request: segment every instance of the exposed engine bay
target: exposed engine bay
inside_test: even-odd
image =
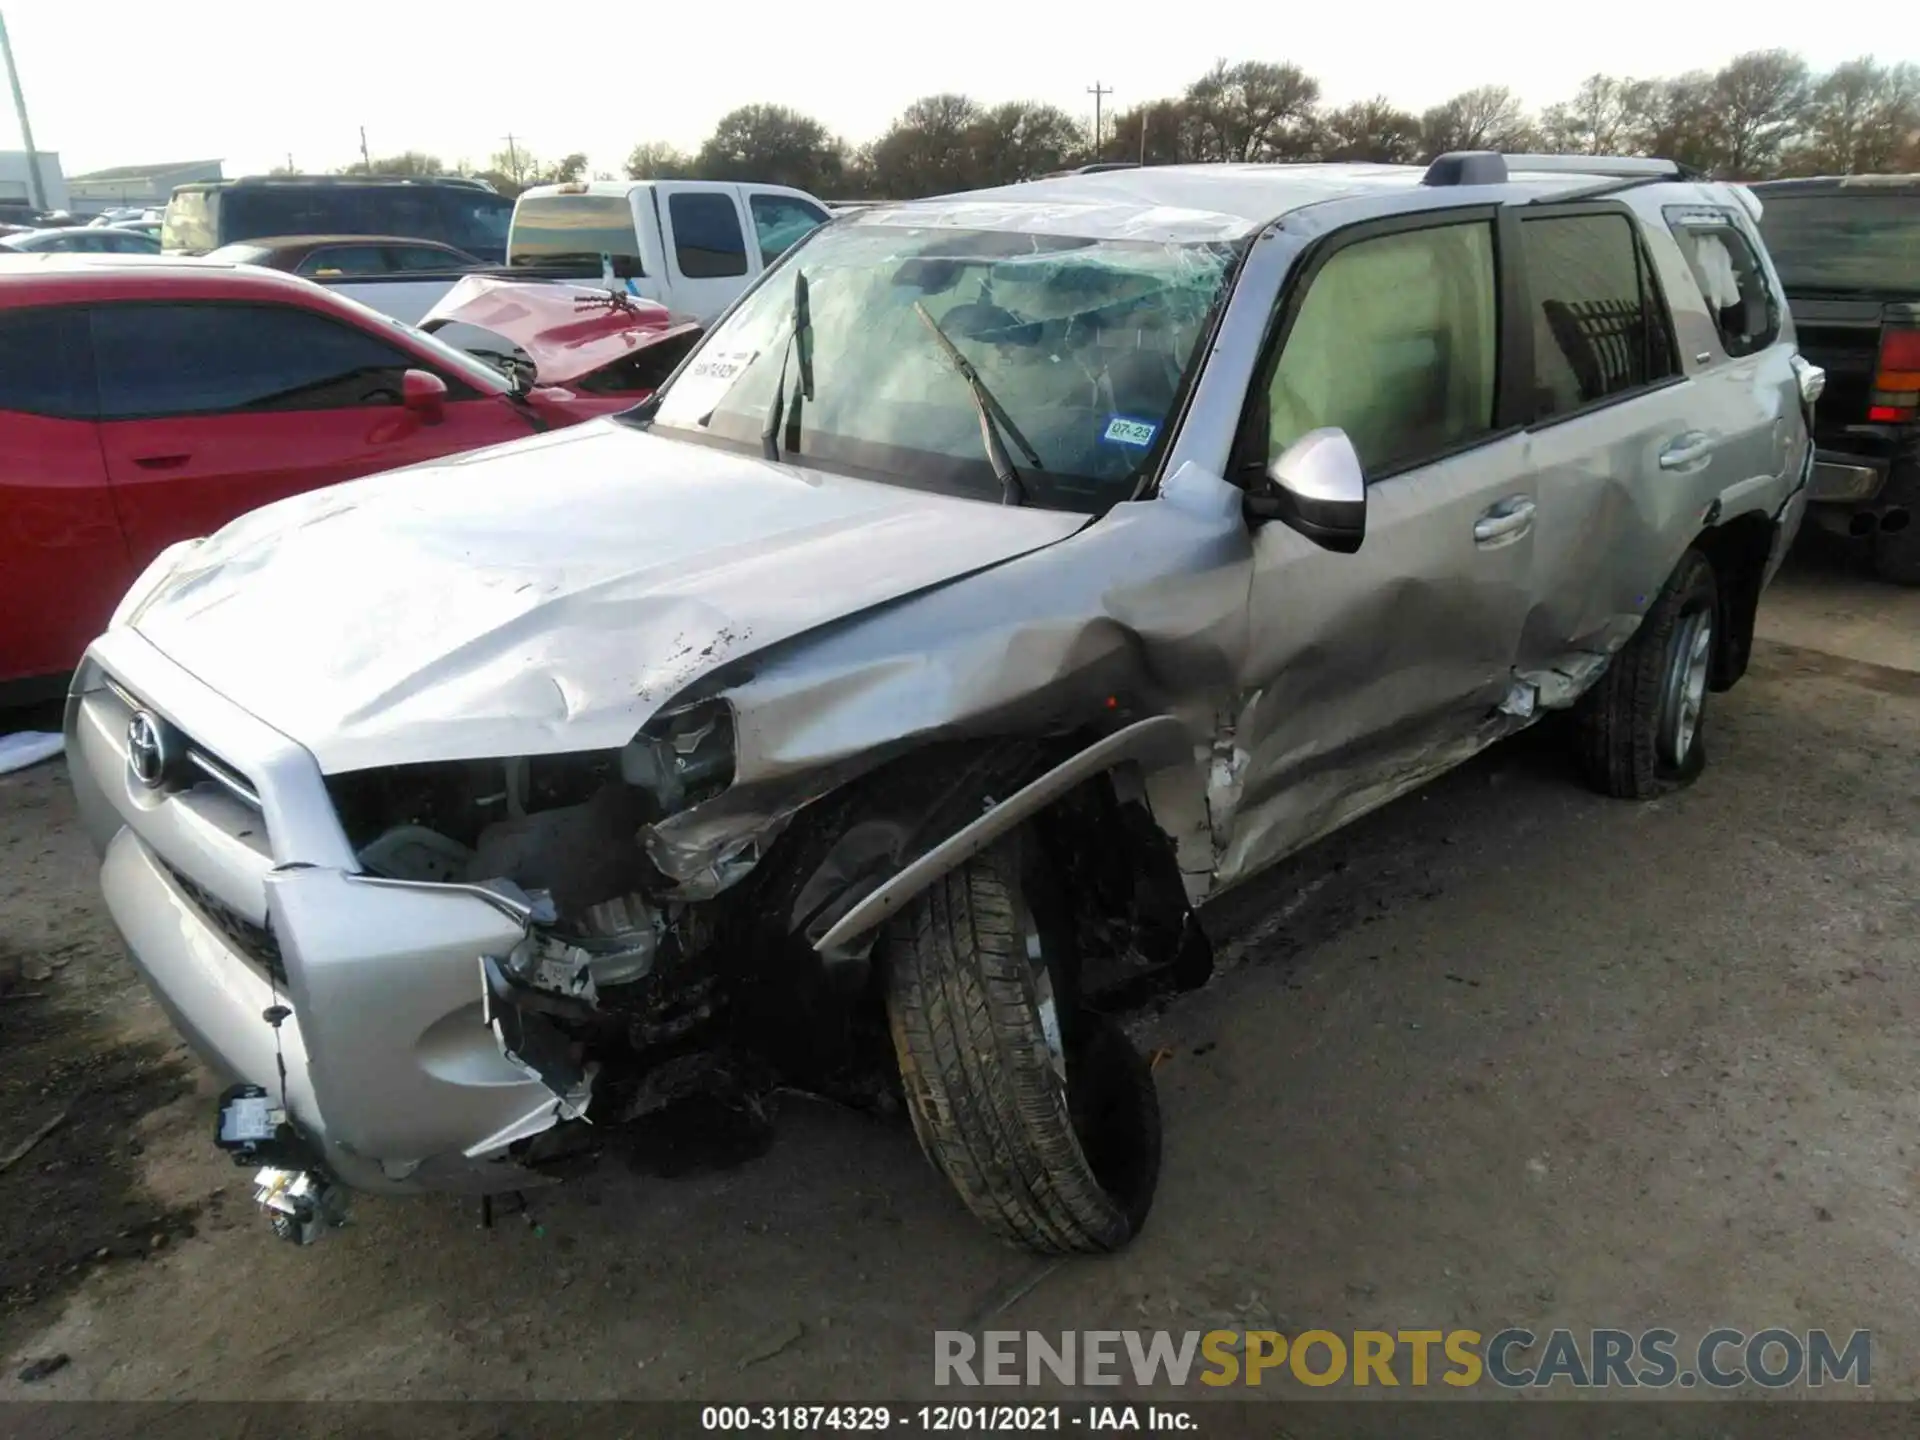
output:
[[[1084,742],[1077,738],[943,744],[883,766],[763,826],[751,842],[691,881],[666,872],[662,822],[696,815],[733,781],[733,712],[720,700],[665,712],[620,751],[395,766],[330,776],[327,786],[366,872],[386,879],[483,886],[525,904],[527,937],[506,954],[483,956],[489,1022],[508,1057],[558,1096],[560,1119],[618,1125],[703,1088],[801,1087],[862,1107],[890,1107],[897,1079],[871,956],[878,932],[847,952],[820,953],[813,943],[866,892],[981,814],[982,797],[1004,796]],[[1188,905],[1169,843],[1138,793],[1122,799],[1124,770],[1084,783],[1037,826],[1060,895],[1071,897],[1075,955],[1099,961],[1075,970],[1070,1003],[1124,1004],[1158,988],[1199,984],[1210,971],[1210,952]],[[523,1158],[536,1164],[552,1140],[544,1136]]]

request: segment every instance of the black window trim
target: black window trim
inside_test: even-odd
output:
[[[1523,215],[1517,208],[1513,213],[1514,288],[1517,300],[1516,313],[1527,320],[1520,338],[1526,363],[1524,370],[1516,366],[1516,376],[1525,377],[1516,413],[1524,415],[1533,407],[1529,395],[1534,366],[1531,288],[1526,270],[1519,226],[1534,221],[1597,215],[1617,216],[1626,220],[1635,248],[1637,272],[1647,287],[1660,316],[1668,354],[1669,373],[1661,378],[1602,397],[1573,409],[1544,416],[1530,415],[1523,424],[1528,433],[1535,433],[1689,381],[1679,350],[1672,312],[1637,213],[1621,201],[1601,201],[1527,205]]]
[[[317,308],[260,297],[142,297],[119,300],[93,300],[69,307],[81,315],[85,328],[88,361],[92,374],[96,403],[94,420],[101,424],[173,419],[211,418],[239,414],[308,414],[369,407],[347,406],[324,406],[301,410],[261,411],[225,409],[169,410],[105,415],[92,325],[94,312],[107,309],[120,310],[147,308],[268,308],[294,311],[385,346],[409,361],[404,368],[421,370],[436,376],[447,386],[446,404],[486,397],[460,377],[427,362],[393,342],[387,335],[359,326]]]
[[[1526,428],[1520,417],[1525,390],[1522,378],[1528,372],[1517,368],[1509,357],[1516,355],[1515,335],[1526,312],[1515,305],[1507,278],[1519,266],[1505,263],[1519,237],[1512,227],[1512,207],[1485,204],[1439,208],[1353,222],[1314,240],[1291,269],[1244,397],[1230,458],[1247,455],[1248,433],[1258,394],[1268,385],[1305,299],[1320,271],[1338,254],[1353,245],[1393,235],[1472,224],[1490,225],[1494,271],[1496,359],[1494,410],[1491,428],[1450,446],[1384,467],[1366,476],[1368,488],[1512,437]],[[1244,489],[1243,463],[1229,462],[1229,482]],[[1257,445],[1264,464],[1268,436],[1261,435]]]

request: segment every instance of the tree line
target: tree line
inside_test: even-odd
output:
[[[916,99],[875,140],[855,146],[806,114],[778,104],[748,104],[723,116],[705,142],[691,153],[652,141],[634,146],[623,167],[630,178],[753,180],[790,185],[830,199],[911,198],[1014,182],[1097,161],[1142,163],[1352,161],[1419,164],[1455,150],[1663,156],[1725,179],[1920,170],[1920,66],[1857,59],[1820,73],[1791,51],[1773,49],[1742,53],[1717,71],[1648,79],[1592,74],[1570,98],[1533,113],[1506,86],[1476,86],[1416,115],[1383,95],[1333,108],[1322,101],[1320,82],[1293,63],[1221,61],[1177,94],[1121,110],[1094,137],[1079,119],[1058,107],[1026,100],[987,105],[965,95],[945,92]],[[530,184],[587,178],[584,152],[544,161],[518,148],[492,155],[486,166],[456,165],[454,171],[484,176],[509,195]],[[411,152],[350,168],[388,173],[449,173],[436,157]]]

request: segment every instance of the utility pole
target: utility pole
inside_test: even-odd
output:
[[[1093,95],[1095,101],[1094,134],[1093,153],[1095,160],[1099,158],[1102,134],[1102,99],[1115,92],[1097,80],[1094,87],[1089,87],[1086,92]]]
[[[16,111],[29,172],[30,197],[36,209],[43,211],[47,210],[47,196],[16,66],[5,26],[4,17],[0,15],[0,53],[4,58]]]
[[[516,137],[510,133],[503,137],[508,148],[509,172],[510,177],[516,185],[520,183],[521,177],[516,145]]]
[[[372,174],[372,169],[365,127],[363,125],[359,127],[360,146],[364,166],[368,174]]]

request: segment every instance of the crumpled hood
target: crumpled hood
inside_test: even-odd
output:
[[[604,421],[298,496],[240,518],[197,549],[136,610],[135,629],[174,660],[253,714],[308,747],[328,773],[396,763],[609,748],[624,744],[655,710],[713,667],[840,617],[1037,549],[1074,534],[1086,516],[962,500],[842,477],[646,434],[618,421]]]
[[[541,385],[568,385],[661,342],[702,328],[695,322],[676,320],[666,307],[653,301],[570,284],[470,275],[462,277],[422,320],[422,328],[432,332],[447,324],[465,324],[485,330],[519,347],[533,363],[537,380]]]

